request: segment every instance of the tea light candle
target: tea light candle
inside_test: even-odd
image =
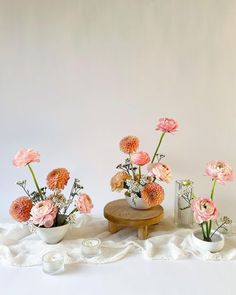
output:
[[[100,240],[96,238],[90,238],[82,241],[82,253],[84,256],[89,258],[92,257],[99,255],[101,252],[101,240]]]
[[[57,251],[50,251],[43,255],[42,260],[43,267],[43,271],[48,274],[54,274],[63,270],[64,268],[64,257],[62,253]]]

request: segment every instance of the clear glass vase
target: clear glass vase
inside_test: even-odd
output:
[[[193,182],[190,180],[177,180],[175,183],[175,215],[174,219],[175,223],[177,226],[186,227],[192,227],[194,222],[193,213],[191,207],[191,202],[193,198]]]

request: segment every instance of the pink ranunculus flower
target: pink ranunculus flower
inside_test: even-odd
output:
[[[176,120],[167,118],[163,118],[159,119],[156,130],[161,130],[159,131],[165,132],[172,133],[176,131],[178,127],[178,124]]]
[[[150,162],[150,155],[149,157],[148,153],[142,151],[138,151],[140,152],[137,152],[131,155],[131,160],[133,164],[137,165],[142,166]]]
[[[199,224],[204,223],[202,222],[207,222],[211,220],[216,220],[218,216],[218,210],[215,205],[213,201],[209,198],[205,197],[200,197],[200,198],[193,200],[191,204],[191,207],[194,213],[194,217],[196,222]]]
[[[47,228],[52,227],[54,223],[58,210],[58,209],[54,202],[50,200],[45,200],[37,203],[32,207],[31,212],[31,213],[33,224],[40,226],[43,226]]]
[[[206,175],[211,177],[212,179],[216,179],[219,183],[224,184],[228,181],[232,181],[234,178],[234,176],[232,168],[224,161],[217,160],[213,160],[209,162],[206,167],[205,172]]]
[[[76,198],[76,207],[80,213],[90,213],[92,208],[93,208],[93,204],[91,198],[85,193],[81,193],[78,196],[77,200]]]
[[[17,167],[22,167],[33,162],[40,162],[40,154],[36,151],[32,149],[22,149],[18,151],[13,160],[13,164]]]
[[[171,178],[172,178],[171,173],[170,167],[166,164],[159,162],[157,163],[156,163],[148,165],[148,175],[150,176],[154,176],[158,179],[162,181],[169,182],[170,182]]]

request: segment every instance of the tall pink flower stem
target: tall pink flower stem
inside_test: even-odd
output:
[[[163,132],[161,136],[158,144],[152,159],[151,163],[153,163],[157,154],[160,147],[163,139],[166,132]]]
[[[36,179],[36,177],[33,170],[30,165],[31,164],[27,164],[28,167],[30,171],[36,187],[39,194],[42,200],[43,200],[43,196],[40,188]]]
[[[212,201],[214,197],[214,193],[216,184],[216,179],[214,179],[213,182],[213,184],[211,192],[211,196],[210,197]],[[212,225],[212,221],[209,221],[208,234],[207,232],[208,236],[209,237],[210,237]]]
[[[213,184],[211,192],[211,196],[210,197],[212,201],[214,197],[215,186],[216,184],[216,179],[214,179],[213,182]]]

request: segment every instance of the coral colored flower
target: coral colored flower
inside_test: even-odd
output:
[[[54,223],[55,219],[57,215],[58,209],[54,202],[50,200],[45,200],[37,203],[32,207],[31,212],[32,220],[34,224],[39,226],[43,226],[47,228],[52,227]]]
[[[117,172],[111,179],[110,183],[112,191],[120,191],[124,188],[124,184],[127,179],[131,179],[131,176],[127,173],[124,171],[119,171],[121,172]]]
[[[130,154],[136,152],[139,146],[139,139],[135,136],[127,136],[123,138],[122,138],[119,145],[120,145],[120,150],[125,153],[128,154]]]
[[[147,183],[143,188],[142,193],[141,191],[141,196],[146,203],[151,206],[155,206],[161,204],[164,199],[164,191],[162,187],[159,184],[155,183]]]
[[[141,151],[139,152],[133,153],[131,156],[131,160],[133,164],[137,165],[142,166],[150,162],[150,158],[148,154],[148,153]]]
[[[80,193],[78,196],[77,200],[76,201],[76,207],[80,213],[90,213],[92,208],[93,208],[92,200],[91,199],[88,195],[84,193]]]
[[[176,120],[167,118],[163,118],[159,119],[156,130],[159,130],[163,132],[167,132],[171,133],[176,131],[178,127],[178,124]]]
[[[47,179],[47,185],[49,189],[54,190],[59,190],[64,189],[65,185],[67,185],[67,183],[70,178],[68,170],[64,168],[58,168],[53,170],[48,174]]]
[[[209,198],[205,197],[201,197],[192,201],[191,205],[192,211],[193,209],[195,221],[199,224],[212,220],[216,220],[218,216],[218,210],[215,205],[213,201]]]
[[[234,178],[233,171],[231,167],[224,161],[216,160],[212,160],[214,161],[211,161],[207,164],[205,172],[206,175],[211,177],[212,179],[216,179],[219,183],[224,184],[228,181],[232,181]]]
[[[17,167],[22,167],[33,162],[40,162],[40,155],[37,151],[30,149],[22,149],[18,151],[13,160],[13,165],[15,165]]]
[[[25,222],[29,220],[30,216],[30,212],[33,205],[31,200],[29,197],[23,196],[18,198],[14,201],[12,203],[9,210],[10,215],[17,221],[20,222]]]
[[[150,176],[154,176],[158,179],[162,181],[169,182],[170,182],[171,178],[171,173],[170,169],[168,165],[160,162],[159,162],[157,163],[156,163],[148,165],[148,175]]]

